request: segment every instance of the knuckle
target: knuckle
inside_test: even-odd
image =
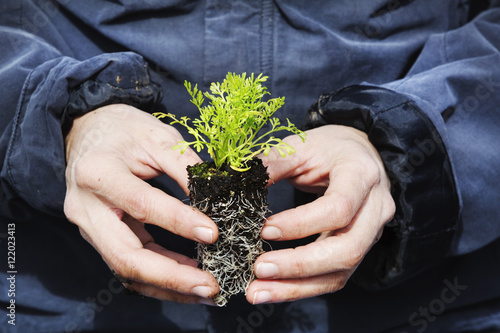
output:
[[[347,282],[345,278],[344,280],[343,274],[339,275],[340,274],[336,274],[334,275],[330,275],[325,278],[326,280],[321,281],[320,285],[317,287],[317,291],[315,293],[316,295],[320,295],[332,293],[339,291],[344,288]]]
[[[378,166],[374,163],[364,163],[362,173],[361,173],[364,177],[365,182],[367,183],[368,187],[372,187],[372,186],[380,183],[382,179],[381,176]]]
[[[132,250],[124,253],[115,251],[110,253],[105,257],[103,258],[109,267],[114,273],[117,277],[118,276],[125,281],[129,282],[129,285],[133,281],[140,280],[139,272],[137,265],[134,264],[135,260],[135,255]]]
[[[117,275],[125,279],[131,279],[132,277],[129,262],[127,255],[114,252],[110,253],[110,254],[103,258],[112,271]]]
[[[348,279],[348,278],[344,276],[344,274],[339,275],[341,276],[337,276],[331,280],[331,283],[327,285],[327,289],[323,292],[325,293],[329,293],[336,292],[341,290],[346,286]]]
[[[382,175],[380,170],[380,166],[372,159],[356,159],[355,163],[351,163],[345,168],[348,168],[351,174],[359,175],[361,181],[363,186],[368,189],[382,182]]]
[[[183,233],[183,229],[184,223],[181,219],[179,219],[177,215],[173,215],[175,216],[172,216],[169,222],[170,222],[170,231],[178,235]]]
[[[385,203],[383,209],[383,217],[386,223],[393,219],[396,209],[396,205],[393,197],[389,194],[388,193],[387,198],[384,202]]]
[[[346,258],[346,263],[345,261],[346,268],[351,269],[356,267],[360,264],[364,257],[365,253],[365,252],[361,246],[356,244],[357,245],[352,245],[352,246],[349,250],[348,254]]]
[[[78,202],[74,200],[72,195],[67,195],[64,201],[63,208],[64,213],[67,219],[72,222],[74,223],[77,218],[80,214],[79,215]]]
[[[181,283],[179,279],[174,276],[171,276],[160,283],[165,288],[169,290],[176,291],[181,291]]]
[[[137,190],[129,193],[126,201],[127,203],[127,212],[140,222],[144,223],[149,220],[150,210],[150,206],[147,195],[144,190]]]
[[[304,297],[304,288],[303,288],[299,285],[293,285],[288,288],[286,296],[286,301],[295,301],[300,299]]]
[[[294,277],[302,277],[306,271],[306,263],[305,259],[301,256],[297,255],[294,255],[295,259],[292,263],[292,273]]]
[[[72,175],[73,181],[79,188],[93,190],[97,188],[100,181],[97,170],[98,162],[97,160],[89,158],[81,158],[72,166]]]
[[[348,224],[352,218],[354,214],[353,210],[354,210],[354,201],[344,194],[338,193],[332,201],[331,201],[333,213],[331,216],[332,220],[332,225],[336,221],[340,221],[342,227]],[[334,225],[334,230],[340,226]]]

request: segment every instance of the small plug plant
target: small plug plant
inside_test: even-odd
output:
[[[267,80],[266,76],[228,73],[222,83],[211,83],[210,92],[203,93],[186,81],[185,86],[191,98],[191,102],[198,108],[201,117],[192,120],[186,117],[177,118],[174,114],[154,113],[157,118],[169,118],[172,124],[181,124],[193,137],[194,141],[182,141],[173,147],[183,153],[191,146],[198,152],[205,148],[214,160],[188,167],[188,185],[191,205],[203,212],[217,224],[220,236],[214,244],[198,244],[198,259],[199,267],[213,274],[219,283],[220,292],[215,299],[217,305],[224,306],[232,295],[245,292],[250,282],[254,280],[254,262],[263,251],[260,233],[269,212],[267,200],[267,184],[269,177],[261,160],[255,157],[262,153],[267,156],[272,148],[276,148],[280,155],[284,157],[295,152],[294,148],[270,134],[280,131],[288,131],[297,135],[305,142],[306,135],[287,119],[287,124],[283,126],[273,114],[284,104],[284,97],[262,100],[269,93],[263,83]],[[210,102],[206,105],[205,98]]]
[[[178,119],[174,114],[154,113],[159,119],[166,117],[172,118],[171,124],[179,123],[187,128],[189,134],[195,136],[192,142],[182,141],[172,149],[181,149],[181,154],[191,145],[199,152],[205,147],[213,160],[218,170],[226,163],[235,171],[244,171],[248,170],[247,162],[260,153],[268,154],[272,147],[276,147],[279,153],[283,156],[296,152],[292,147],[280,139],[269,135],[275,132],[286,130],[298,135],[305,141],[305,133],[301,131],[287,119],[287,125],[281,125],[280,120],[272,116],[284,103],[284,97],[270,99],[266,102],[261,99],[270,92],[261,84],[266,81],[267,77],[261,74],[255,78],[253,74],[247,79],[245,73],[238,75],[229,72],[222,83],[211,83],[210,92],[203,93],[186,81],[185,86],[192,98],[191,102],[197,107],[200,113],[200,118],[193,120],[191,126],[189,117],[182,117]],[[263,133],[260,132],[268,123],[271,128]],[[203,106],[205,97],[210,100],[210,104]]]

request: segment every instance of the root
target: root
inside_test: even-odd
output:
[[[219,226],[219,239],[213,244],[198,244],[198,261],[200,268],[213,274],[220,286],[220,292],[214,300],[218,306],[225,306],[230,297],[241,292],[245,292],[249,284],[255,279],[254,270],[254,263],[257,257],[264,252],[260,234],[268,212],[268,206],[265,196],[260,193],[233,193],[225,202],[213,202],[206,200],[190,203],[195,207],[209,216]]]

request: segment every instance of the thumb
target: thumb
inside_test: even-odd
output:
[[[276,148],[272,148],[268,155],[266,156],[262,154],[258,156],[266,167],[270,178],[269,183],[271,184],[279,182],[280,180],[292,178],[301,174],[303,167],[307,161],[303,147],[303,143],[298,136],[290,136],[283,140],[288,144],[295,149],[296,152],[289,155],[282,156]]]

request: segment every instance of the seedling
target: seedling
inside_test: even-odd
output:
[[[270,92],[261,84],[268,80],[266,76],[228,73],[222,83],[211,83],[210,92],[203,93],[186,81],[185,86],[191,98],[191,102],[199,109],[200,117],[191,121],[188,117],[177,118],[174,114],[156,113],[152,114],[159,118],[171,118],[171,124],[181,124],[194,137],[194,141],[182,141],[173,147],[183,153],[191,146],[198,152],[205,148],[214,160],[188,167],[190,198],[192,205],[210,217],[218,226],[220,238],[213,244],[198,244],[198,261],[201,268],[213,274],[219,283],[221,291],[214,301],[220,306],[224,306],[232,295],[245,291],[254,278],[253,267],[256,258],[263,253],[262,240],[259,234],[269,212],[266,198],[268,177],[266,169],[256,156],[262,153],[267,156],[273,147],[284,157],[295,152],[294,148],[270,134],[280,131],[288,131],[298,135],[305,142],[306,135],[287,119],[287,124],[283,126],[273,114],[284,104],[284,97],[262,100]],[[206,105],[205,98],[210,102]]]

